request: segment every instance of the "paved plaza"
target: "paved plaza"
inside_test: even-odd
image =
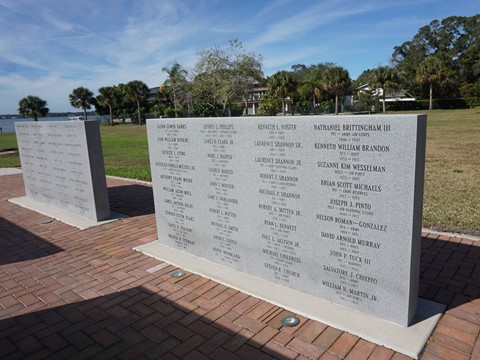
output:
[[[322,323],[299,316],[301,323],[295,327],[282,327],[280,319],[290,313],[284,309],[203,277],[189,273],[176,280],[169,276],[179,268],[136,252],[133,248],[157,239],[152,188],[147,184],[112,178],[107,179],[111,209],[129,217],[83,231],[9,202],[8,199],[25,195],[22,174],[0,175],[0,359],[248,359],[408,359],[408,357]],[[470,238],[455,237],[423,232],[420,280],[420,297],[447,305],[447,309],[421,355],[420,359],[480,359],[480,241]]]

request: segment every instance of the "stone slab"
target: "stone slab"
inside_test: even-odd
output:
[[[17,174],[21,174],[22,172],[22,170],[18,168],[0,168],[0,176],[11,175]]]
[[[127,218],[128,216],[123,214],[111,211],[109,220],[96,221],[59,208],[36,200],[26,196],[9,199],[10,202],[28,209],[42,214],[83,230],[93,227],[98,226],[122,219],[123,218]]]
[[[24,179],[26,195],[31,198],[44,203],[90,219],[96,221],[106,220],[110,217],[110,213],[106,183],[99,125],[98,121],[56,121],[52,122],[15,122],[16,133]]]
[[[307,294],[317,297],[406,326],[410,325],[416,312],[418,292],[425,147],[426,117],[417,115],[336,116],[175,119],[147,120],[147,127],[158,236],[162,244]]]
[[[424,299],[419,299],[417,312],[411,326],[405,327],[356,310],[351,309],[275,283],[198,257],[163,245],[155,241],[134,248],[139,252],[182,268],[190,272],[196,273],[284,308],[295,313],[326,324],[358,336],[364,339],[417,359],[445,309],[445,305],[437,303]]]

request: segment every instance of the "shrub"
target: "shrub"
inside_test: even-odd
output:
[[[165,108],[163,112],[164,116],[164,117],[168,118],[172,118],[175,117],[175,112],[174,108],[168,107],[166,108]]]
[[[415,100],[413,101],[407,101],[387,102],[386,107],[388,111],[395,111],[418,110],[429,110],[429,100]],[[433,109],[462,109],[469,108],[464,98],[452,98],[450,99],[433,99],[432,104]]]

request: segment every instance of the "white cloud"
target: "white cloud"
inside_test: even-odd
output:
[[[75,87],[85,86],[96,92],[99,87],[139,79],[151,86],[158,86],[167,76],[160,69],[178,62],[187,69],[193,69],[199,50],[226,45],[228,39],[239,38],[248,50],[264,55],[265,74],[270,74],[281,69],[288,69],[295,63],[313,63],[333,61],[355,73],[375,66],[379,59],[388,58],[394,46],[410,39],[420,27],[443,14],[454,15],[453,9],[462,8],[459,3],[436,0],[408,0],[397,2],[370,0],[354,3],[347,0],[282,0],[269,2],[209,0],[191,2],[187,0],[123,0],[81,1],[67,0],[60,2],[56,0],[0,0],[0,114],[16,112],[18,100],[30,93],[46,99],[52,111],[70,110],[68,95]]]
[[[261,20],[264,16],[272,13],[279,9],[280,9],[286,6],[294,0],[277,0],[269,3],[262,9],[254,15]]]
[[[250,45],[255,48],[260,48],[265,45],[287,41],[298,37],[321,27],[351,16],[356,15],[370,11],[373,7],[367,3],[361,5],[351,6],[351,4],[342,4],[342,1],[324,1],[316,5],[300,12],[292,16],[274,23],[269,26],[266,31],[259,35],[257,38],[250,42]]]
[[[76,23],[67,21],[64,19],[60,18],[53,13],[51,9],[47,8],[42,8],[39,14],[45,22],[53,27],[55,31],[66,32],[85,32],[86,30],[85,28]]]

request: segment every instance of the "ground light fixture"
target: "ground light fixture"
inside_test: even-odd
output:
[[[286,327],[292,327],[296,326],[300,323],[300,319],[298,317],[291,315],[286,315],[288,316],[284,316],[281,320],[281,324]]]
[[[171,278],[180,278],[184,276],[185,276],[185,272],[180,270],[181,271],[176,271],[171,274]]]

